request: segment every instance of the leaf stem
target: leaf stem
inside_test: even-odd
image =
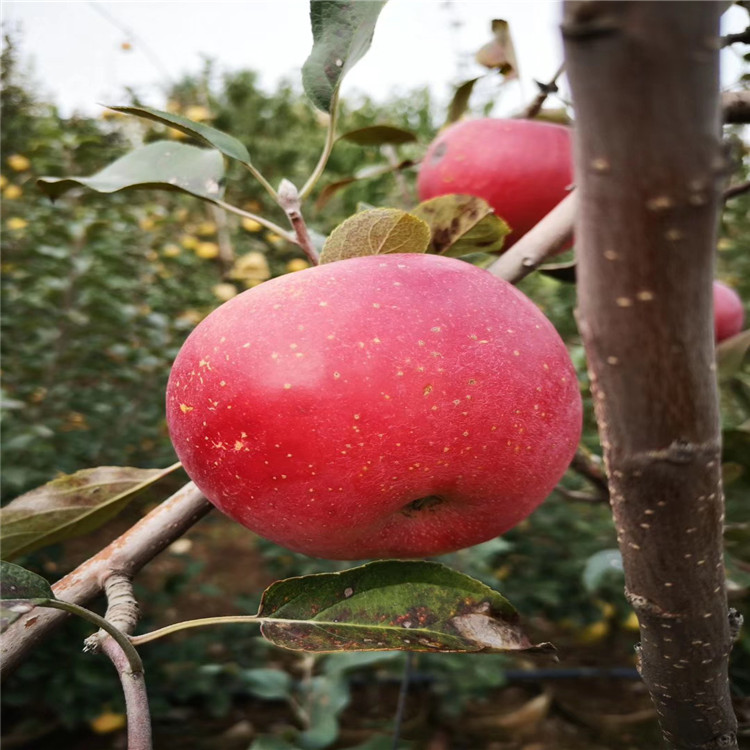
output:
[[[224,201],[219,199],[212,199],[212,202],[225,210],[235,214],[255,221],[286,240],[294,244],[300,244],[295,234],[294,234],[265,218],[259,215],[246,211]],[[278,202],[278,195],[274,192],[276,201]]]
[[[278,203],[278,195],[276,191],[257,168],[249,162],[245,162],[241,162],[268,193],[273,200]]]
[[[58,609],[77,616],[95,625],[109,634],[122,649],[128,661],[131,672],[135,674],[144,672],[142,661],[134,645],[124,633],[101,616],[81,606],[56,599],[50,599],[37,606]]]
[[[300,201],[305,200],[312,191],[324,170],[333,148],[335,141],[336,128],[338,117],[338,99],[339,93],[336,89],[331,100],[330,114],[324,147],[318,162],[312,173],[302,188],[299,193]]]

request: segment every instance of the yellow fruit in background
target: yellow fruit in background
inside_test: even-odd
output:
[[[596,603],[605,619],[609,619],[613,617],[616,611],[615,607],[611,603],[598,599]]]
[[[262,205],[258,200],[253,199],[245,203],[243,206],[245,210],[255,214],[259,214],[262,210]]]
[[[262,225],[255,220],[245,217],[241,221],[242,228],[249,232],[257,232],[262,229]]]
[[[92,731],[98,734],[105,734],[117,731],[125,727],[127,722],[125,714],[115,713],[110,711],[106,711],[91,721],[89,725]]]
[[[236,260],[230,273],[231,278],[242,280],[248,285],[247,282],[252,281],[258,283],[267,279],[270,277],[270,270],[267,259],[263,253],[257,251],[253,251],[241,256]]]
[[[184,249],[191,250],[195,250],[199,244],[199,240],[193,235],[186,234],[181,236],[179,240],[180,244]]]
[[[127,42],[122,42],[120,46],[121,50],[127,52],[132,50],[132,45],[131,43],[126,41]]]
[[[7,157],[6,162],[10,167],[12,169],[19,172],[28,170],[31,165],[30,160],[25,156],[18,154],[13,154]]]
[[[0,189],[4,189],[8,184],[8,180],[7,179],[4,175],[0,175]]]
[[[309,261],[301,258],[294,258],[287,262],[286,267],[286,271],[290,273],[300,271],[310,267]]]
[[[637,616],[635,612],[631,612],[627,619],[622,622],[622,627],[626,630],[635,632],[639,631],[639,624]]]
[[[212,287],[212,292],[220,301],[225,302],[236,296],[238,292],[235,286],[230,283],[221,283]]]
[[[168,128],[168,134],[170,138],[177,140],[183,140],[189,137],[188,135],[182,131],[174,128]]]
[[[153,230],[156,224],[155,220],[151,217],[142,217],[138,222],[139,228],[144,231],[149,231]]]
[[[162,252],[163,256],[170,258],[176,257],[180,255],[183,249],[178,245],[174,243],[169,243],[163,247]]]
[[[22,218],[18,217],[12,217],[8,219],[6,224],[8,228],[13,231],[20,231],[26,228],[28,224],[28,222]]]
[[[283,238],[273,232],[265,232],[264,238],[270,243],[274,245],[278,245],[284,242]]]
[[[213,242],[199,242],[195,250],[195,254],[202,259],[213,259],[219,256],[219,246]]]
[[[176,321],[182,322],[186,322],[195,325],[197,325],[205,316],[198,311],[194,309],[188,309],[179,314]]]
[[[21,197],[23,193],[22,189],[18,185],[10,184],[4,189],[3,193],[3,197],[8,200],[15,200]]]
[[[212,235],[216,233],[216,223],[209,221],[205,221],[200,223],[196,229],[196,233],[200,236],[208,236]]]
[[[592,623],[581,630],[578,637],[578,642],[586,644],[592,644],[601,641],[609,633],[610,627],[608,622],[604,620]]]
[[[186,108],[184,112],[186,118],[199,122],[207,120],[211,118],[211,113],[207,108],[201,105],[193,105]]]

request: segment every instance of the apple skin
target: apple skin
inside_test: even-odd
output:
[[[714,279],[713,286],[714,320],[715,340],[720,342],[741,332],[743,328],[745,313],[741,298],[736,291],[722,282]]]
[[[498,215],[510,225],[512,232],[506,239],[504,248],[508,248],[533,227],[567,195],[573,182],[572,134],[569,128],[555,124],[517,119],[484,118],[459,122],[446,129],[430,145],[421,164],[417,184],[420,201],[451,193],[474,195],[487,201]]]
[[[262,536],[292,550],[328,559],[409,558],[437,555],[483,542],[514,527],[545,499],[567,468],[580,438],[582,409],[576,374],[564,344],[553,327],[535,305],[513,286],[463,261],[433,255],[399,254],[348,259],[278,277],[243,293],[214,310],[189,336],[174,363],[167,390],[167,419],[172,442],[189,476],[218,509]]]

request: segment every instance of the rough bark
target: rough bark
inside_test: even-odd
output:
[[[714,359],[712,281],[718,205],[726,167],[721,148],[718,63],[720,2],[586,2],[566,1],[563,28],[567,69],[576,113],[576,179],[579,209],[575,226],[580,330],[587,352],[595,408],[606,461],[614,517],[625,568],[626,593],[640,620],[640,671],[655,703],[665,740],[671,747],[691,749],[737,748],[736,725],[728,687],[728,657],[731,647],[722,553],[723,507],[719,418]]]

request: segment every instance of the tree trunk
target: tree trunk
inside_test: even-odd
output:
[[[726,166],[721,146],[718,67],[720,2],[588,2],[566,1],[563,28],[566,62],[576,115],[576,182],[580,208],[575,227],[580,330],[586,349],[595,408],[606,461],[614,517],[624,564],[627,596],[638,616],[641,630],[640,671],[655,703],[664,736],[671,747],[696,749],[737,748],[736,727],[728,686],[728,661],[732,640],[726,597],[722,550],[723,514],[720,432],[714,349],[712,283],[718,207]]]

